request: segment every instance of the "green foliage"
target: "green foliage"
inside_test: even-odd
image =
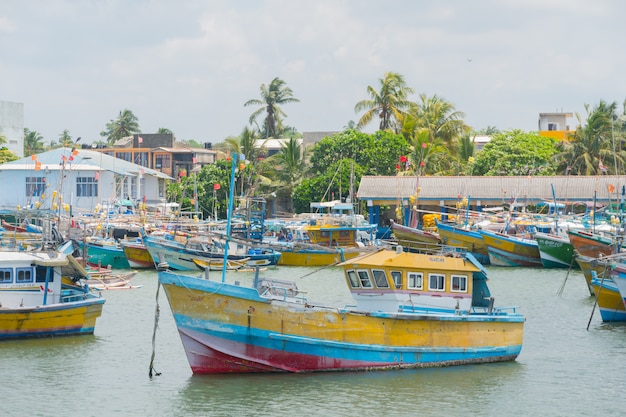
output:
[[[118,119],[112,120],[106,125],[106,129],[99,134],[103,137],[106,137],[107,143],[110,145],[123,138],[134,134],[141,133],[139,126],[137,117],[130,110],[126,109],[119,113]]]
[[[264,112],[265,114],[261,131],[263,138],[279,138],[285,129],[283,122],[286,115],[280,106],[284,104],[299,102],[299,100],[293,96],[293,91],[288,87],[284,81],[277,77],[270,82],[269,86],[262,84],[260,88],[261,99],[252,99],[247,101],[243,106],[250,106],[252,105],[261,106],[250,115],[249,122],[252,126],[257,120]]]
[[[17,155],[16,155],[5,147],[1,147],[3,148],[0,148],[0,164],[13,161],[19,159]]]
[[[396,165],[400,156],[408,154],[410,150],[409,144],[403,136],[386,131],[379,131],[373,134],[368,134],[353,130],[347,130],[328,137],[324,138],[313,147],[310,161],[311,165],[311,170],[314,175],[323,174],[329,170],[332,165],[344,158],[350,158],[364,169],[364,175],[395,175]]]
[[[319,175],[303,180],[301,184],[293,189],[293,208],[296,213],[304,213],[310,211],[310,203],[313,202],[337,200],[345,200],[345,197],[349,196],[352,170],[354,169],[354,179],[352,187],[355,193],[358,188],[360,179],[365,173],[365,168],[353,162],[352,159],[347,158],[332,163],[325,172]]]
[[[28,156],[40,153],[44,151],[43,137],[37,131],[31,131],[25,127],[24,132],[24,156]]]
[[[355,106],[355,113],[365,110],[356,127],[360,129],[364,127],[377,117],[380,119],[379,125],[379,129],[383,131],[390,129],[397,131],[399,130],[404,113],[412,104],[408,99],[408,95],[415,91],[407,85],[405,79],[401,74],[392,72],[386,72],[383,78],[379,79],[379,85],[378,90],[371,86],[367,86],[367,92],[370,98],[358,102]]]
[[[540,136],[535,133],[529,133],[518,130],[501,132],[493,136],[490,142],[486,144],[482,151],[478,152],[474,160],[473,175],[499,176],[554,175],[555,171],[553,160],[556,150],[552,139]]]

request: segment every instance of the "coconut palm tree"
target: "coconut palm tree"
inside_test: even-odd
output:
[[[134,134],[141,133],[139,126],[137,117],[130,110],[126,109],[119,113],[118,119],[109,121],[106,126],[106,130],[100,133],[101,137],[106,137],[107,144],[112,145],[117,141],[125,137],[131,136]]]
[[[419,95],[420,101],[411,106],[408,117],[404,118],[409,128],[403,126],[403,133],[407,130],[424,129],[428,132],[430,141],[433,142],[437,139],[442,139],[454,155],[456,150],[455,141],[460,137],[467,135],[471,133],[471,127],[465,124],[463,118],[465,117],[464,113],[456,110],[453,104],[442,98],[435,95],[429,97],[423,93]]]
[[[360,129],[369,124],[376,116],[380,119],[379,126],[379,130],[384,130],[391,129],[397,132],[401,126],[401,122],[405,111],[410,108],[411,103],[407,97],[415,91],[405,83],[404,77],[401,74],[392,72],[386,72],[383,78],[379,79],[379,90],[369,85],[367,91],[370,98],[358,102],[355,106],[355,112],[358,113],[365,110],[357,124],[357,128]]]
[[[282,145],[280,151],[268,158],[265,162],[266,166],[271,166],[274,180],[271,186],[288,201],[287,211],[293,210],[292,195],[294,188],[300,184],[304,178],[307,170],[307,148],[302,148],[296,138],[291,138]]]
[[[614,148],[613,123],[617,118],[615,113],[617,106],[616,102],[608,103],[602,101],[591,110],[589,104],[584,105],[587,113],[586,125],[583,126],[582,118],[577,114],[579,125],[574,133],[568,140],[557,144],[558,153],[555,157],[558,164],[558,171],[565,174],[582,175],[597,175],[605,173],[615,173],[618,166],[623,167],[626,161],[626,152],[620,147]]]
[[[64,147],[69,147],[73,145],[74,141],[70,134],[68,129],[65,129],[59,136],[59,144]]]
[[[27,156],[40,153],[44,151],[43,137],[38,132],[34,131],[24,128],[24,155]]]
[[[254,124],[261,114],[265,113],[262,131],[264,138],[276,138],[283,130],[282,120],[286,115],[280,106],[289,103],[299,102],[299,99],[294,97],[291,88],[287,87],[285,82],[277,77],[270,82],[269,86],[262,84],[260,88],[261,99],[252,99],[247,101],[243,106],[257,105],[261,107],[254,111],[249,118],[249,123]]]

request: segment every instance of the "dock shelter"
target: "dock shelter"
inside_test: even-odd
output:
[[[370,222],[382,225],[382,207],[401,207],[404,213],[403,219],[409,219],[408,213],[415,208],[421,212],[437,212],[444,216],[456,208],[460,202],[466,202],[470,210],[481,212],[487,208],[535,205],[542,202],[556,202],[567,205],[580,202],[588,204],[605,206],[609,204],[623,202],[626,191],[626,177],[602,175],[602,176],[377,176],[362,176],[357,194],[357,200],[366,202]]]

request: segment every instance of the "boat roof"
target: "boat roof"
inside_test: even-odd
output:
[[[383,249],[378,251],[369,253],[363,255],[346,261],[339,264],[340,266],[357,268],[361,267],[404,268],[426,270],[456,270],[460,272],[477,272],[481,270],[478,267],[461,256],[454,256],[442,254],[430,254],[407,252],[395,250]]]

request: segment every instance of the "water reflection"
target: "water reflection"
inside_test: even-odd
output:
[[[355,373],[271,374],[191,376],[170,410],[173,415],[239,415],[274,416],[289,410],[295,415],[354,415],[356,409],[360,415],[413,415],[417,409],[423,415],[439,415],[443,409],[448,416],[467,411],[467,407],[478,409],[502,407],[504,395],[508,395],[509,390],[520,382],[525,372],[525,366],[516,362],[453,367]]]

